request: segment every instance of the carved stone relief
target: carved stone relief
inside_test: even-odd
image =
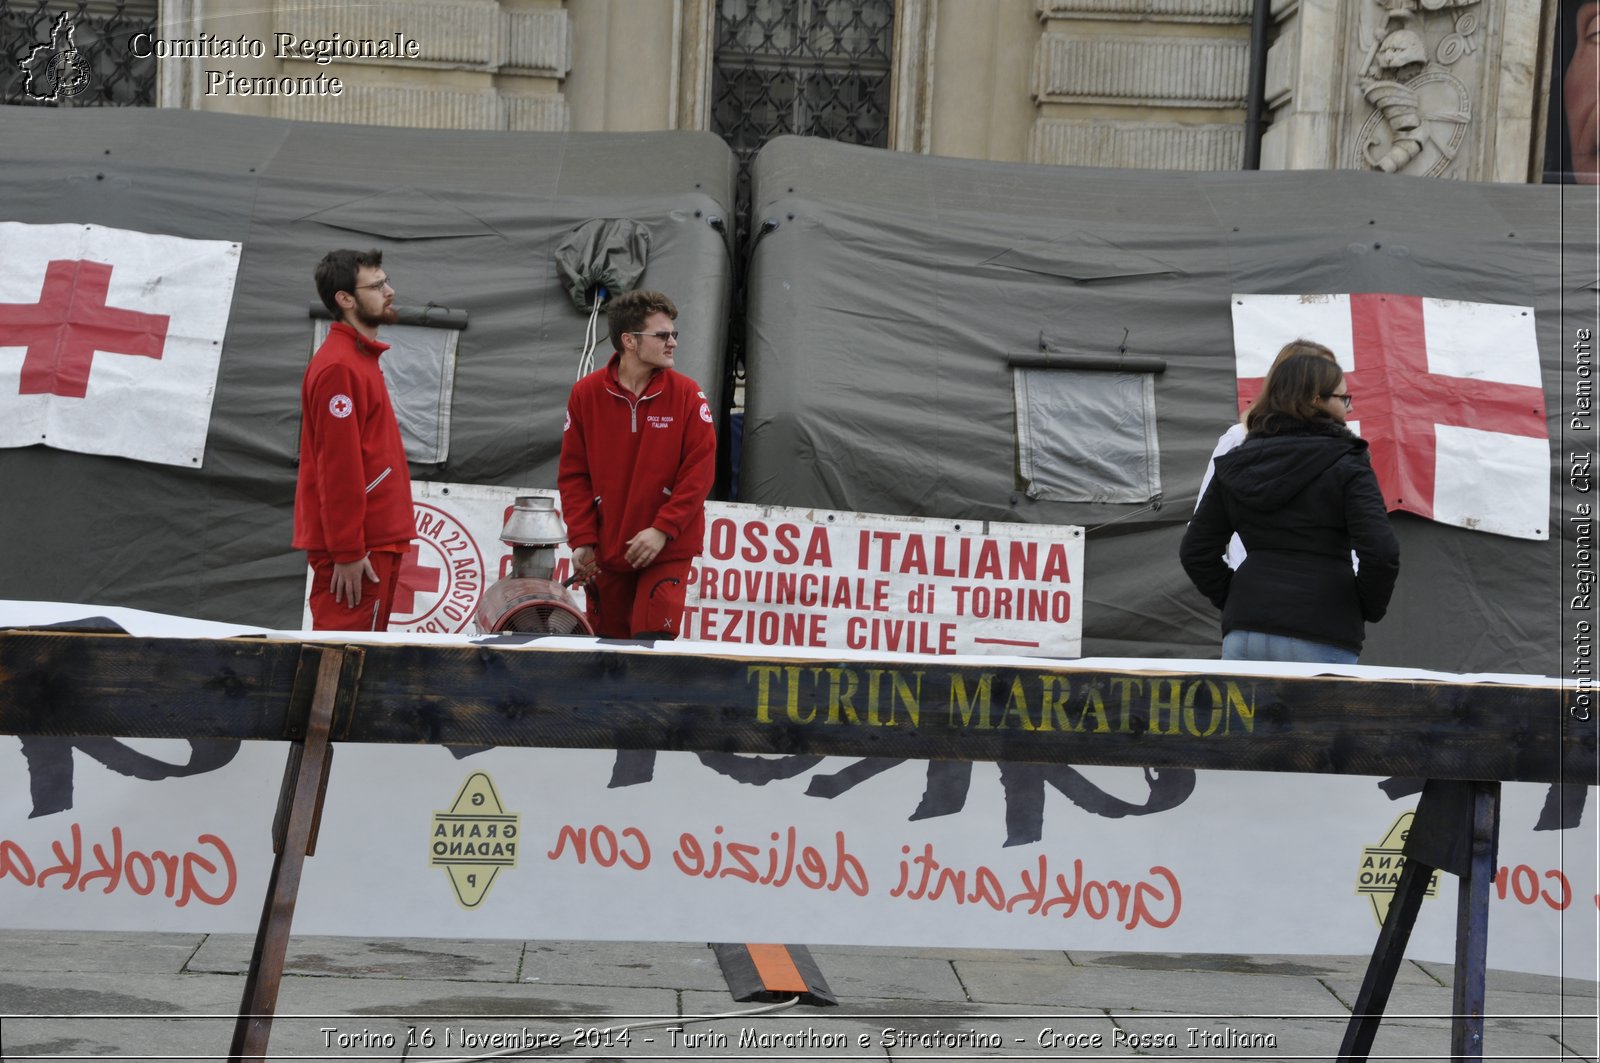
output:
[[[1481,84],[1484,72],[1485,0],[1363,0],[1352,53],[1353,125],[1359,122],[1347,143],[1344,166],[1385,172],[1433,176],[1461,176],[1466,163],[1457,164],[1470,133],[1474,110],[1473,88]]]

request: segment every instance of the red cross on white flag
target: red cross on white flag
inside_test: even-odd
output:
[[[34,225],[0,221],[0,446],[50,445],[62,449],[192,467],[201,465],[241,247],[226,241],[202,241],[80,224]]]
[[[1300,337],[1322,343],[1335,351],[1354,399],[1348,425],[1369,443],[1372,462],[1389,509],[1407,511],[1445,524],[1521,538],[1543,540],[1549,537],[1551,455],[1533,308],[1389,294],[1364,294],[1234,295],[1232,305],[1240,410],[1253,400],[1272,361],[1283,344]]]

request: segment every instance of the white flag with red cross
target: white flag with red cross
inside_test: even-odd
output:
[[[201,466],[240,254],[239,243],[187,239],[83,224],[37,225],[0,221],[0,446],[50,445],[61,449],[191,467]]]
[[[1233,295],[1232,308],[1240,411],[1253,401],[1276,354],[1284,344],[1299,337],[1318,342],[1335,351],[1353,399],[1348,425],[1369,443],[1372,463],[1389,510],[1402,510],[1449,525],[1539,541],[1549,538],[1551,455],[1533,308],[1379,293],[1307,295]]]

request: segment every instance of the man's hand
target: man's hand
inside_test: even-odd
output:
[[[369,558],[365,556],[357,561],[345,563],[337,563],[333,565],[330,588],[337,603],[352,608],[359,606],[362,596],[362,584],[363,578],[375,583],[379,582]]]
[[[666,533],[652,527],[638,533],[628,541],[625,558],[630,565],[636,569],[644,568],[651,564],[664,547],[667,541]]]
[[[595,559],[597,550],[592,545],[573,548],[571,557],[575,579],[575,583],[588,583],[598,572],[598,565]]]

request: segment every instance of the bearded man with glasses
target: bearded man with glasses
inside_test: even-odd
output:
[[[693,380],[675,371],[677,306],[663,293],[638,289],[620,296],[608,309],[607,320],[614,353],[606,367],[580,379],[569,395],[557,481],[576,575],[587,581],[587,609],[592,626],[600,636],[618,638],[675,638],[680,630],[690,567],[704,545],[704,504],[712,485],[715,466],[715,427],[704,392]]]
[[[300,459],[295,500],[293,547],[306,550],[313,577],[309,602],[314,630],[387,630],[402,561],[416,535],[406,452],[378,359],[389,347],[377,339],[379,326],[396,322],[395,291],[382,267],[382,251],[329,251],[313,272],[319,296],[335,319],[327,337],[309,362],[302,385]]]

